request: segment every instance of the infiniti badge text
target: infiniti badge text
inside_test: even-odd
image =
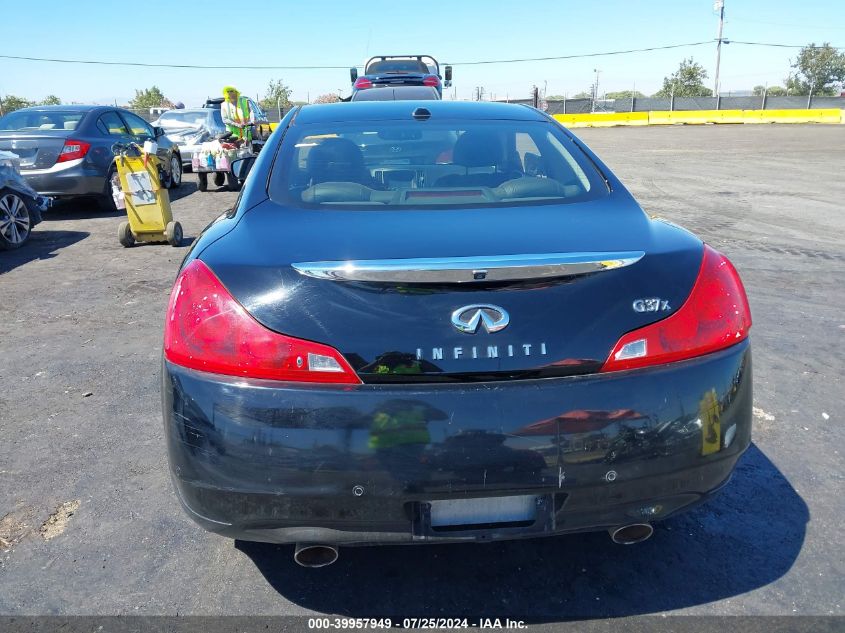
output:
[[[524,344],[457,346],[451,348],[437,347],[431,348],[430,360],[440,360],[444,359],[444,353],[455,360],[466,358],[471,359],[510,357],[518,356],[547,355],[546,342],[537,345],[528,343]],[[416,360],[424,360],[425,358],[422,348],[416,348]]]
[[[430,360],[442,360],[445,355],[455,360],[462,359],[489,359],[519,356],[546,355],[547,350],[545,341],[537,344],[530,343],[516,344],[456,346],[450,348],[438,347],[431,348]],[[480,325],[490,334],[496,333],[507,327],[510,321],[510,317],[505,309],[491,304],[473,304],[458,308],[452,313],[451,318],[452,325],[459,331],[468,334],[477,334]],[[416,348],[416,357],[419,361],[426,357],[422,348]]]

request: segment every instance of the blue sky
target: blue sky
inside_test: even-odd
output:
[[[635,88],[648,94],[660,88],[664,76],[675,70],[682,58],[691,56],[708,70],[711,82],[716,59],[714,45],[597,58],[482,65],[459,65],[463,62],[579,54],[713,40],[718,23],[712,0],[636,0],[500,2],[496,1],[412,2],[399,0],[282,2],[265,0],[108,2],[53,0],[3,0],[4,30],[0,43],[0,55],[219,65],[360,65],[373,54],[430,53],[442,62],[455,62],[453,95],[469,99],[478,85],[498,99],[527,97],[533,83],[552,94],[570,94],[588,90],[599,68],[600,92]],[[234,70],[133,68],[19,61],[0,58],[0,95],[13,94],[39,100],[52,92],[67,101],[126,103],[136,89],[158,85],[169,98],[195,106],[230,82],[248,94],[261,96],[270,79],[282,78],[299,101],[337,90],[349,94],[348,70]],[[845,2],[841,0],[726,0],[725,38],[802,45],[812,41],[845,47]],[[722,90],[748,89],[757,84],[782,84],[797,50],[731,45],[722,47]]]

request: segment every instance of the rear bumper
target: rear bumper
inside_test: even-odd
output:
[[[70,161],[66,163],[58,163],[51,168],[35,170],[22,170],[22,174],[30,186],[42,195],[56,197],[69,197],[95,195],[101,195],[104,189],[106,173],[81,159],[76,161]]]
[[[602,529],[665,518],[704,501],[728,481],[738,458],[751,441],[751,351],[745,342],[718,354],[654,369],[597,376],[461,385],[363,385],[351,387],[307,386],[242,380],[185,370],[165,362],[163,374],[164,421],[172,474],[179,498],[189,515],[206,529],[233,538],[273,542],[377,543],[506,539]],[[536,512],[530,521],[442,528],[431,526],[428,503],[439,499],[536,495]]]

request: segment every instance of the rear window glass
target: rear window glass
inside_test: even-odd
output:
[[[390,86],[388,87],[379,87],[370,89],[358,90],[352,96],[352,101],[381,101],[404,100],[437,100],[441,97],[433,87],[423,86],[404,86],[398,87]]]
[[[16,111],[0,118],[0,130],[25,131],[74,130],[86,113],[82,112],[65,112],[64,111]]]
[[[285,136],[280,159],[273,168],[270,187],[271,198],[293,205],[316,208],[384,208],[493,206],[576,202],[607,195],[606,185],[590,161],[561,129],[553,123],[532,121],[369,121],[294,125]]]
[[[429,73],[428,68],[422,61],[416,60],[387,60],[383,61],[374,62],[367,67],[366,74],[387,73],[401,73],[405,72],[422,73]]]

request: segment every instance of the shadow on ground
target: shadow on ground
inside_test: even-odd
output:
[[[174,189],[169,189],[168,191],[169,197],[171,202],[184,198],[198,191],[196,182],[192,180],[183,180],[180,186]]]
[[[43,213],[43,221],[49,221],[85,219],[112,218],[126,217],[126,210],[104,210],[100,207],[97,199],[93,197],[81,197],[68,200],[59,200],[47,211]],[[186,180],[177,188],[167,190],[170,202],[174,202],[186,197],[198,191],[196,181]]]
[[[99,205],[97,199],[90,197],[82,197],[69,200],[57,200],[51,208],[42,215],[44,222],[86,219],[93,219],[125,216],[127,212],[114,210],[108,211],[102,209]]]
[[[648,541],[629,547],[612,544],[606,532],[502,543],[342,548],[338,563],[323,569],[304,569],[292,562],[293,547],[236,541],[236,548],[248,556],[275,590],[290,601],[313,611],[351,616],[414,617],[518,617],[530,622],[548,622],[574,618],[613,617],[653,613],[695,606],[743,594],[775,581],[789,570],[801,550],[809,517],[806,504],[769,459],[753,444],[741,460],[732,482],[712,501],[686,514],[656,525],[655,535]]]
[[[89,236],[89,232],[73,231],[61,231],[45,230],[43,223],[34,229],[29,239],[24,245],[14,250],[0,251],[0,275],[31,261],[49,259],[57,256],[58,251],[79,241]]]

